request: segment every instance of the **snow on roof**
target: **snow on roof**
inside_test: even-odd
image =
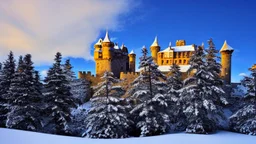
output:
[[[168,52],[172,51],[176,52],[191,51],[195,51],[195,49],[193,45],[187,45],[183,46],[179,46],[173,47],[169,46],[169,47],[159,52]]]
[[[154,41],[151,46],[159,46],[158,41],[157,35],[154,40]]]
[[[122,49],[125,47],[124,42],[121,46],[121,50]]]
[[[101,37],[95,45],[101,45],[102,44],[102,40]]]
[[[109,36],[108,31],[106,31],[106,34],[104,39],[103,42],[111,42]]]
[[[118,45],[116,45],[118,44],[114,45],[114,49],[120,49]]]
[[[135,54],[133,50],[128,54]]]
[[[169,72],[170,70],[170,65],[162,65],[157,68],[162,72]],[[190,65],[179,65],[180,69],[180,72],[187,72],[190,67]]]
[[[225,51],[233,51],[234,49],[230,46],[228,45],[226,39],[225,41],[220,51],[220,52]]]

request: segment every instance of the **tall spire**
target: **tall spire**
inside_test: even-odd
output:
[[[234,49],[232,47],[228,45],[226,40],[225,40],[223,45],[220,51],[220,52],[225,51],[233,51]]]
[[[106,34],[104,39],[103,42],[111,42],[109,37],[108,30],[106,30]]]
[[[158,41],[157,35],[154,40],[154,41],[151,46],[159,46]]]

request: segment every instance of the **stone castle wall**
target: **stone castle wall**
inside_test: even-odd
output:
[[[85,79],[89,81],[92,86],[94,86],[98,84],[100,81],[101,83],[101,79],[100,76],[98,76],[92,75],[90,71],[85,72],[87,71],[79,71],[78,74],[78,78],[81,79]]]
[[[128,80],[132,79],[132,80],[139,76],[140,73],[138,72],[121,72],[120,75],[120,79],[127,79]]]

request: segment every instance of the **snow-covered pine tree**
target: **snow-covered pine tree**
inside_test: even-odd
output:
[[[67,80],[68,80],[68,84],[71,89],[71,93],[72,95],[76,100],[76,104],[78,105],[83,103],[87,100],[89,100],[90,94],[90,84],[87,80],[83,79],[76,79],[76,77],[74,72],[73,69],[72,71],[73,67],[70,62],[70,59],[67,59],[65,62],[64,66],[63,64],[63,70]]]
[[[166,85],[163,81],[159,81],[162,79],[166,79],[166,75],[162,74],[160,70],[158,70],[158,65],[155,64],[151,56],[148,56],[148,51],[145,46],[143,46],[142,51],[142,55],[140,58],[139,68],[141,71],[139,76],[133,81],[131,85],[131,89],[127,93],[131,96],[128,98],[135,100],[137,104],[138,103],[144,102],[147,99],[149,94],[152,98],[153,97],[153,93],[161,93],[161,94],[165,93],[164,88]]]
[[[9,102],[11,102],[12,101],[8,100],[8,95],[7,91],[9,90],[11,84],[11,80],[13,79],[15,71],[15,61],[14,56],[11,50],[8,56],[8,59],[4,62],[2,72],[0,84],[0,127],[5,127],[6,120],[7,118],[7,114],[9,110]]]
[[[220,76],[221,68],[221,64],[219,62],[220,57],[218,56],[218,52],[219,52],[216,48],[214,43],[211,37],[208,41],[208,45],[209,45],[208,49],[206,49],[206,58],[207,70],[212,73],[211,77],[214,79],[210,81],[212,84],[212,86],[214,86],[218,87],[221,91],[215,91],[215,89],[212,89],[213,97],[214,101],[215,100],[218,104],[220,99],[221,104],[227,105],[228,103],[227,99],[225,97],[225,93],[223,89],[222,88],[224,83]]]
[[[33,63],[31,59],[31,54],[26,54],[23,60],[21,55],[20,57],[18,67],[16,71],[9,90],[8,92],[11,97],[13,98],[13,102],[11,104],[11,110],[8,114],[8,119],[5,125],[9,128],[13,128],[27,130],[36,131],[40,130],[42,126],[41,123],[41,117],[40,119],[41,112],[40,110],[41,94],[38,88],[35,84],[34,71]]]
[[[68,127],[67,122],[71,121],[70,120],[71,114],[71,108],[76,107],[74,98],[71,95],[70,91],[70,87],[68,86],[68,82],[63,71],[61,67],[61,60],[62,58],[61,53],[57,52],[55,56],[54,63],[52,67],[50,68],[44,81],[45,83],[45,92],[43,93],[45,101],[47,105],[46,112],[48,116],[49,120],[48,127],[50,124],[52,129],[51,132],[58,134],[68,134]]]
[[[180,91],[179,91],[183,86],[182,77],[182,73],[180,72],[180,68],[176,63],[172,63],[174,64],[170,66],[170,74],[167,79],[167,89],[166,94],[169,112],[170,122],[174,124],[174,130],[184,130],[185,121],[185,117],[183,112],[182,111],[182,103],[181,105],[179,99],[180,95]]]
[[[63,71],[65,75],[68,82],[72,82],[75,78],[76,79],[74,71],[73,70],[72,71],[73,67],[70,62],[70,59],[68,59],[64,62],[66,63],[63,65]]]
[[[84,79],[75,79],[72,81],[71,88],[71,92],[73,97],[78,100],[78,104],[82,104],[86,102],[90,99],[91,95],[91,90],[89,81],[88,81]]]
[[[111,72],[105,72],[102,78],[103,82],[99,85],[101,86],[97,92],[98,94],[96,95],[91,99],[92,105],[91,109],[90,109],[85,121],[86,125],[86,130],[83,135],[84,136],[91,138],[124,138],[129,136],[129,132],[132,124],[132,122],[128,117],[130,107],[127,103],[126,100],[117,95],[116,88],[112,86],[114,85],[113,84],[119,81],[117,79],[113,77],[113,73]],[[104,93],[103,93],[99,91],[104,91]]]
[[[246,87],[247,88],[247,92],[244,97],[246,101],[253,103],[255,103],[256,105],[256,64],[254,64],[254,66],[248,70],[252,73],[250,75],[252,76],[245,76],[243,80],[241,81],[242,85]]]
[[[38,71],[35,70],[34,75],[33,73],[34,77],[33,75],[34,79],[34,83],[35,89],[42,98],[42,93],[43,85],[40,79],[40,75]]]
[[[208,49],[204,50],[206,51],[206,58],[207,70],[211,72],[212,73],[212,77],[214,77],[214,80],[212,80],[213,85],[218,86],[223,86],[223,81],[220,77],[221,68],[221,64],[219,63],[220,57],[218,55],[219,51],[217,50],[213,41],[211,37],[208,41],[208,45],[209,45]]]
[[[238,132],[252,135],[256,135],[256,63],[252,68],[248,69],[251,71],[251,76],[245,76],[244,78],[241,82],[246,88],[247,86],[247,92],[244,97],[243,107],[233,114],[230,118],[230,126],[231,130]]]
[[[180,100],[182,104],[183,111],[186,117],[187,125],[186,132],[191,133],[198,133],[205,134],[210,132],[214,132],[217,128],[218,122],[218,118],[223,116],[222,108],[218,105],[221,103],[221,98],[218,94],[224,93],[221,87],[214,85],[215,79],[214,75],[208,69],[207,64],[205,61],[206,54],[205,56],[203,46],[198,46],[194,54],[190,59],[189,63],[191,66],[188,72],[194,72],[193,76],[188,78],[184,80],[184,88],[180,89],[181,93]]]
[[[138,133],[141,136],[148,136],[161,134],[166,132],[169,128],[169,117],[166,110],[168,106],[166,97],[162,94],[163,90],[161,86],[165,83],[160,81],[160,78],[167,78],[156,68],[158,67],[153,61],[152,56],[147,56],[148,52],[145,46],[142,49],[142,55],[140,58],[140,63],[139,67],[142,71],[139,77],[134,80],[132,89],[130,92],[131,96],[129,97],[136,100],[136,103],[134,107],[130,112],[134,119],[135,125],[135,129],[134,133]]]
[[[8,113],[8,110],[6,106],[5,107],[6,103],[4,103],[4,101],[3,96],[2,98],[0,94],[0,127],[5,127],[6,114]],[[2,71],[3,71],[2,68],[2,63],[0,63],[0,84],[4,79],[4,75]],[[2,85],[0,85],[0,89],[2,89]]]

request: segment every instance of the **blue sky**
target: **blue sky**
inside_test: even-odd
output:
[[[181,39],[186,40],[187,44],[201,44],[203,41],[207,47],[207,40],[212,37],[217,48],[220,49],[226,39],[229,45],[235,49],[232,60],[232,81],[237,82],[243,77],[239,76],[242,73],[248,74],[248,68],[252,66],[256,61],[255,55],[256,51],[255,47],[256,35],[256,21],[254,20],[256,16],[256,11],[255,7],[256,3],[254,0],[216,0],[212,1],[198,0],[165,0],[161,1],[153,0],[125,1],[120,2],[114,0],[110,0],[109,9],[103,9],[107,4],[99,0],[94,3],[86,3],[88,8],[96,6],[96,2],[102,7],[102,12],[97,15],[94,12],[95,16],[87,19],[70,19],[76,21],[75,25],[65,26],[66,19],[60,20],[66,28],[70,28],[71,30],[62,31],[57,34],[47,35],[42,35],[43,32],[36,30],[42,27],[37,27],[31,32],[35,32],[40,36],[49,37],[53,38],[50,42],[54,41],[50,46],[62,47],[54,49],[64,53],[65,58],[69,57],[74,67],[74,71],[91,71],[95,74],[95,64],[91,56],[93,55],[93,43],[97,41],[99,37],[104,37],[106,28],[108,28],[110,36],[116,42],[123,43],[128,47],[129,51],[134,50],[137,55],[137,64],[140,54],[140,49],[144,44],[148,49],[157,34],[161,49],[166,48],[171,41],[174,45],[176,40]],[[43,52],[49,49],[42,50],[39,43],[40,50],[35,49],[36,61],[36,68],[42,72],[48,69],[50,62],[44,59],[45,55],[39,60],[40,54],[37,55],[37,51]],[[16,22],[19,22],[19,16],[5,11],[6,15],[0,17],[0,25],[2,20],[12,23],[10,18],[15,16]],[[54,51],[45,52],[46,57],[52,60],[54,56]],[[2,44],[0,39],[0,46],[1,50],[7,46]],[[31,45],[37,42],[42,42],[40,38],[36,41],[31,42]],[[81,13],[86,14],[86,11],[74,13],[75,16]],[[16,54],[23,54],[19,48]],[[58,29],[58,20],[54,23]],[[23,20],[26,22],[26,12]],[[23,28],[22,32],[25,32],[24,27],[26,26],[24,23]],[[29,38],[32,34],[27,34]],[[0,5],[0,13],[1,11],[1,3]],[[71,29],[75,26],[74,30]],[[98,19],[104,19],[101,21]],[[90,29],[96,29],[93,31]],[[80,53],[75,51],[81,51]],[[39,16],[44,17],[44,15]]]

